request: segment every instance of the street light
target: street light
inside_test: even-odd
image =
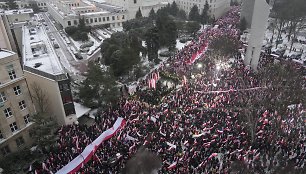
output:
[[[200,62],[197,66],[198,69],[202,68],[203,66]]]

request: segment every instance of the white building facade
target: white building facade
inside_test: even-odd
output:
[[[139,9],[139,7],[141,11],[143,16],[146,17],[148,16],[151,9],[154,9],[155,12],[159,9],[163,7],[167,6],[168,3],[172,3],[174,1],[172,0],[105,0],[106,3],[122,7],[127,10],[127,13],[128,19],[134,19],[136,15],[136,13]],[[100,0],[92,0],[95,1],[102,1]]]
[[[55,20],[62,25],[63,29],[70,26],[77,26],[81,17],[85,19],[87,25],[92,26],[108,25],[112,28],[114,27],[118,27],[122,26],[122,23],[127,20],[126,13],[125,9],[121,9],[117,11],[108,11],[98,7],[94,3],[84,0],[64,0],[66,1],[59,0],[55,0],[47,3],[48,11]]]
[[[188,15],[191,9],[194,5],[197,5],[199,10],[200,15],[201,14],[207,1],[210,7],[210,14],[212,17],[219,18],[223,15],[229,10],[230,6],[230,0],[177,0],[174,2],[176,2],[179,8],[185,11],[187,15]]]

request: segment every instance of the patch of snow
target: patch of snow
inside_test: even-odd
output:
[[[90,114],[88,113],[92,110],[91,109],[78,103],[74,102],[75,109],[77,118],[79,118],[86,114]]]

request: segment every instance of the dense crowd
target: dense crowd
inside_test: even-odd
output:
[[[300,115],[304,114],[303,106],[298,104],[288,108],[282,117],[276,110],[266,108],[261,105],[254,111],[258,116],[252,121],[254,125],[251,132],[250,125],[246,125],[247,119],[246,113],[251,110],[248,106],[254,106],[269,94],[265,87],[260,85],[258,78],[249,67],[244,66],[239,55],[225,67],[220,69],[216,64],[210,63],[204,66],[202,70],[195,73],[193,67],[190,63],[190,58],[195,54],[213,38],[224,33],[239,34],[235,28],[239,21],[238,8],[234,8],[227,15],[216,22],[218,28],[209,28],[203,31],[199,38],[195,39],[167,61],[157,70],[182,75],[186,75],[188,80],[183,87],[175,89],[163,98],[158,105],[152,105],[137,99],[122,98],[116,108],[110,108],[97,117],[93,126],[77,125],[62,126],[58,131],[59,139],[56,146],[52,147],[48,156],[41,166],[35,167],[36,173],[55,173],[83,151],[82,150],[104,131],[112,126],[117,117],[122,117],[127,121],[125,127],[118,132],[115,136],[101,145],[91,160],[80,169],[79,173],[123,173],[128,159],[132,157],[142,145],[159,156],[162,160],[162,167],[158,173],[231,173],[232,165],[235,161],[241,161],[247,169],[259,171],[266,173],[274,171],[276,167],[293,165],[293,169],[299,170],[304,169],[306,148],[305,143],[305,124]],[[203,61],[206,54],[202,54],[196,62]],[[264,59],[263,66],[270,63],[269,59]],[[281,123],[276,132],[275,122]],[[294,137],[288,136],[294,133]]]

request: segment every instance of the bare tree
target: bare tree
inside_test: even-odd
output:
[[[156,155],[149,151],[144,148],[146,147],[141,147],[133,158],[128,161],[126,167],[126,174],[153,174],[155,170],[156,171],[161,168],[162,164],[161,159]]]
[[[39,112],[44,113],[46,113],[48,110],[48,105],[49,103],[48,98],[45,93],[41,88],[35,81],[31,86],[32,88],[32,97],[34,101],[37,105],[39,110]]]

